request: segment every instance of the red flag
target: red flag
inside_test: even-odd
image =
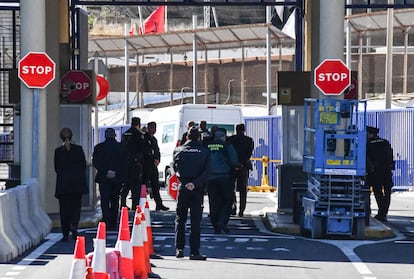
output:
[[[164,17],[164,6],[159,6],[155,11],[151,13],[149,17],[147,17],[143,23],[144,27],[144,32],[142,32],[142,28],[140,28],[140,34],[157,34],[164,33],[165,18]]]

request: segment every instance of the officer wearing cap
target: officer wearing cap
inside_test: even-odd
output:
[[[200,139],[200,133],[197,128],[193,127],[188,130],[186,143],[176,148],[173,153],[173,167],[179,180],[178,196],[176,212],[175,227],[176,258],[183,258],[184,254],[183,250],[185,246],[185,229],[188,210],[190,209],[191,222],[190,245],[190,260],[206,260],[206,256],[200,254],[200,223],[202,215],[202,202],[204,195],[204,184],[206,183],[211,166],[210,155],[210,151],[201,144]]]
[[[125,176],[126,168],[124,150],[120,142],[116,141],[116,134],[114,128],[107,128],[105,131],[105,141],[96,145],[94,149],[92,162],[97,171],[95,182],[99,183],[99,188],[101,199],[101,204],[103,219],[109,229],[115,229],[117,224],[119,203],[119,196],[122,184],[126,182],[126,174]]]
[[[392,175],[392,171],[394,170],[393,151],[389,142],[385,139],[378,137],[379,129],[371,126],[366,126],[367,137],[366,160],[367,168],[366,166],[367,174],[366,181],[368,186],[372,186],[374,194],[378,207],[378,212],[375,218],[381,221],[387,221],[387,215],[390,204],[392,187],[393,186]]]

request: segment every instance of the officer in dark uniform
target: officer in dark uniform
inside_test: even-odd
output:
[[[147,131],[145,139],[147,146],[145,154],[144,152],[143,169],[143,183],[147,185],[151,190],[152,195],[156,204],[156,211],[168,211],[169,209],[167,206],[163,205],[162,199],[160,195],[160,185],[158,175],[158,167],[160,160],[161,155],[157,140],[154,135],[156,132],[156,122],[149,122],[147,125]]]
[[[202,202],[204,194],[203,185],[206,183],[211,166],[210,153],[208,149],[202,146],[200,139],[200,134],[197,128],[193,127],[188,131],[187,142],[183,145],[178,147],[174,150],[173,157],[173,167],[179,179],[178,198],[176,212],[175,229],[176,258],[184,258],[183,250],[185,246],[185,229],[188,211],[190,208],[191,222],[190,245],[190,260],[206,260],[206,256],[200,254],[200,223],[202,215]]]
[[[109,229],[115,229],[117,224],[119,203],[119,196],[122,184],[126,182],[126,158],[122,144],[116,140],[116,135],[113,128],[107,128],[105,131],[105,141],[96,145],[93,154],[93,166],[98,170],[95,178],[95,182],[99,183],[99,189],[101,197],[101,204],[103,219]]]
[[[239,193],[239,216],[243,217],[246,206],[247,198],[247,184],[248,180],[249,172],[252,168],[252,165],[250,161],[250,157],[252,156],[254,145],[253,139],[245,135],[245,124],[238,124],[236,127],[236,134],[228,138],[228,142],[230,142],[234,147],[237,153],[238,158],[240,163],[240,169],[235,174],[235,179],[236,189]],[[236,196],[234,192],[234,200],[233,207],[234,213],[236,210]]]
[[[392,171],[394,170],[393,151],[391,145],[387,140],[383,139],[378,136],[379,129],[375,127],[367,126],[366,130],[367,132],[367,148],[366,153],[367,175],[366,180],[368,186],[372,186],[374,194],[378,207],[378,212],[375,218],[381,221],[387,221],[387,215],[390,204],[392,187],[393,186],[392,175]]]
[[[143,154],[145,151],[146,146],[145,141],[145,133],[141,129],[141,122],[140,118],[136,117],[132,117],[131,122],[131,126],[123,135],[122,139],[122,143],[126,151],[127,160],[128,164],[127,171],[127,183],[123,185],[121,192],[121,207],[126,207],[126,199],[129,191],[131,191],[132,199],[132,210],[135,210],[137,205],[139,205],[140,194],[141,190],[142,179],[143,163]]]

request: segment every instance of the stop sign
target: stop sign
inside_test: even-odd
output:
[[[178,187],[179,183],[178,178],[176,174],[174,174],[170,177],[168,185],[168,192],[173,199],[176,200],[177,200],[178,194]]]
[[[351,71],[342,60],[338,59],[326,59],[315,69],[314,74],[314,84],[323,94],[328,95],[340,95],[344,90],[350,86],[351,80]]]
[[[91,92],[91,80],[87,74],[83,71],[79,70],[73,70],[67,72],[61,79],[60,88],[62,97],[67,101],[73,103],[77,103],[81,102],[85,100],[90,96]]]
[[[45,53],[41,52],[29,52],[19,61],[18,66],[18,77],[27,87],[32,88],[37,88],[42,89],[44,88],[55,79],[55,64],[53,60]]]

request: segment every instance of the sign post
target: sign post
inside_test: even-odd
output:
[[[325,59],[319,66],[315,68],[314,75],[314,84],[324,95],[333,96],[337,96],[341,95],[344,91],[346,89],[350,86],[351,82],[351,71],[342,60],[338,59]]]
[[[33,150],[32,157],[33,155],[32,173],[33,177],[38,177],[38,146],[39,138],[38,140],[39,128],[39,89],[43,89],[55,79],[55,63],[45,52],[28,52],[18,63],[18,78],[29,88],[34,88],[34,100],[33,104],[34,108],[33,113]]]

